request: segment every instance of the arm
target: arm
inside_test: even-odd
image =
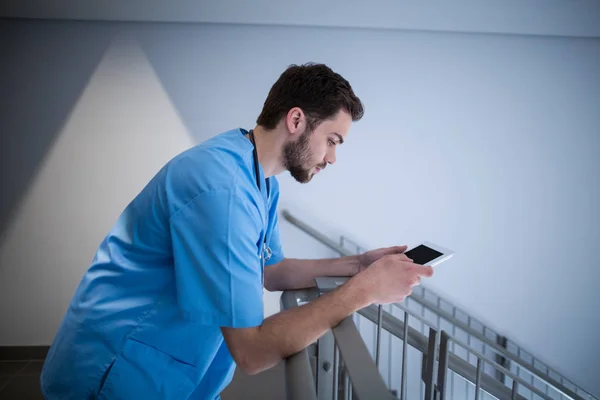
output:
[[[283,311],[264,320],[263,324],[259,327],[238,329],[232,328],[221,328],[231,354],[240,368],[249,374],[255,374],[272,367],[284,358],[301,350],[315,341],[347,316],[360,309],[370,304],[369,294],[356,282],[349,282],[337,290],[322,296],[310,303],[297,308]]]
[[[286,258],[277,264],[266,267],[264,273],[265,276],[264,283],[265,288],[270,291],[278,291],[289,290],[313,287],[315,283],[314,279],[319,276],[353,276],[359,272],[360,266],[359,255],[328,259],[292,259]]]
[[[407,249],[407,246],[395,246],[372,250],[362,254],[358,255],[329,259],[304,260],[298,259],[290,259],[286,258],[279,263],[265,268],[264,275],[264,285],[267,290],[272,291],[279,291],[313,287],[315,284],[314,278],[321,276],[353,276],[369,266],[386,255],[401,254]]]
[[[235,361],[246,373],[255,374],[276,365],[279,361],[299,351],[309,345],[352,313],[373,303],[386,304],[401,301],[412,292],[412,287],[420,282],[420,276],[432,276],[433,268],[418,265],[408,261],[406,256],[399,254],[387,256],[376,262],[372,266],[356,275],[335,291],[328,293],[309,303],[294,309],[284,311],[267,318],[259,327],[243,328],[231,328],[221,327],[227,346]]]

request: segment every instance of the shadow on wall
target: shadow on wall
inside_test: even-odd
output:
[[[0,34],[5,39],[0,50],[3,59],[0,65],[0,77],[1,108],[5,113],[1,120],[3,125],[0,152],[0,159],[2,196],[0,196],[0,239],[4,236],[40,165],[65,123],[114,36],[114,27],[109,24],[98,25],[74,23],[22,21],[3,21]],[[56,29],[56,25],[61,25],[61,29]]]
[[[0,281],[0,314],[6,317],[0,328],[0,344],[14,345],[49,344],[81,278],[102,240],[122,211],[165,163],[177,154],[193,145],[193,141],[136,40],[120,31],[100,34],[110,45],[94,68],[81,93],[69,111],[67,102],[61,102],[66,117],[46,150],[32,166],[34,175],[23,186],[23,192],[5,228],[0,248],[1,277]],[[31,35],[43,42],[36,26]],[[35,52],[28,57],[42,63]],[[47,45],[61,46],[53,42]]]

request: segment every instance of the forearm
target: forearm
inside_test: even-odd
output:
[[[252,330],[247,336],[245,343],[238,343],[239,349],[229,349],[245,371],[252,374],[271,368],[283,359],[303,349],[313,342],[354,312],[370,304],[370,297],[368,291],[362,288],[360,282],[352,279],[335,291],[325,294],[305,305],[278,313],[264,320],[261,326]]]
[[[345,257],[328,259],[285,259],[276,265],[265,268],[265,289],[272,291],[277,291],[307,288],[315,286],[314,278],[320,276],[354,276],[359,270],[359,261],[358,256],[349,256]]]

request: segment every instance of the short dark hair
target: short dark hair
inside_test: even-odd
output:
[[[360,120],[364,114],[364,108],[362,102],[354,93],[349,82],[340,75],[324,64],[307,63],[303,65],[291,65],[284,71],[272,87],[264,103],[263,109],[257,120],[257,124],[262,126],[269,130],[274,129],[283,117],[294,107],[301,107],[307,118],[307,127],[310,132],[319,124],[325,120],[332,118],[341,110],[348,112],[354,122]]]

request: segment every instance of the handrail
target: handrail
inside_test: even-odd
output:
[[[359,332],[350,316],[346,318],[337,326],[332,329],[332,331],[337,343],[341,358],[344,362],[345,367],[352,383],[353,390],[359,399],[394,399],[394,397],[388,390]]]
[[[376,365],[351,317],[347,317],[337,326],[332,329],[340,354],[356,395],[360,398],[394,399],[387,389]],[[317,394],[307,351],[305,349],[285,359],[286,388],[288,399],[295,400],[317,400]],[[372,305],[357,311],[361,315],[376,324],[381,316],[382,328],[411,346],[427,357],[431,354],[431,337],[427,337],[407,324],[386,311],[380,314],[376,306]],[[527,400],[517,393],[514,385],[512,391],[502,383],[486,374],[481,374],[473,365],[452,353],[447,353],[444,366],[471,382],[479,381],[478,386],[498,399]],[[283,309],[298,308],[298,301],[311,301],[319,295],[317,289],[283,291],[281,302]],[[477,351],[467,348],[467,350],[501,371],[544,400],[553,400],[550,397]],[[427,325],[431,323],[401,305],[401,310]],[[451,338],[442,330],[447,339],[465,347],[461,342]],[[434,351],[435,360],[440,359],[441,355]]]
[[[301,221],[292,215],[287,210],[283,210],[282,215],[286,220],[294,225],[309,235],[326,246],[343,256],[348,256],[353,254],[340,246],[335,242],[319,232],[305,223]]]
[[[299,352],[286,358],[284,363],[285,365],[285,372],[287,400],[317,400],[315,384],[311,371],[310,362],[306,348]],[[296,294],[292,292],[283,292],[281,298],[281,304],[284,309],[289,309],[298,307],[297,298]]]
[[[580,396],[560,382],[550,376],[546,373],[535,367],[534,363],[529,363],[506,349],[471,327],[436,305],[428,301],[423,297],[419,297],[413,292],[410,299],[415,301],[434,312],[437,315],[442,317],[452,324],[463,330],[468,334],[476,338],[494,350],[497,354],[514,362],[533,373],[540,379],[570,397],[576,398],[580,398]],[[286,220],[324,245],[333,250],[342,256],[347,256],[356,254],[349,251],[316,230],[307,224],[299,220],[286,210],[282,210],[282,215]],[[580,388],[578,388],[590,398],[596,399],[590,393]]]
[[[550,385],[561,391],[566,395],[573,398],[579,398],[579,395],[563,385],[537,368],[531,363],[529,363],[510,352],[503,347],[492,341],[489,338],[470,328],[470,326],[455,318],[450,314],[424,299],[416,297],[411,295],[410,298],[423,305],[466,332],[477,339],[484,343],[498,354],[518,364],[531,372],[541,379],[545,381]]]
[[[455,355],[450,352],[448,360],[448,368],[472,383],[476,382],[477,371],[475,367],[468,362]],[[480,379],[482,388],[496,398],[501,399],[511,399],[511,391],[503,384],[487,375],[482,374]],[[385,311],[382,316],[382,327],[396,337],[404,341],[404,322]],[[409,326],[407,343],[425,356],[429,355],[429,347],[428,338],[415,329]],[[372,322],[377,324],[378,318],[378,308],[372,305],[358,311],[358,313]],[[533,391],[544,400],[552,400],[551,398],[540,392],[534,387],[525,382],[519,382],[525,387]],[[410,310],[404,309],[404,311],[409,312],[413,318],[422,319],[418,316],[413,314]],[[518,394],[516,399],[521,400],[528,400],[524,397]],[[493,363],[485,357],[489,365]]]
[[[351,316],[344,319],[336,326],[332,330],[340,356],[352,384],[353,389],[358,398],[365,399],[394,399],[394,397],[388,390]],[[317,395],[307,350],[305,349],[285,359],[285,368],[287,399],[294,400],[317,400]],[[318,296],[318,291],[314,289],[284,291],[281,297],[281,303],[283,310],[298,307],[298,301],[312,300]]]

